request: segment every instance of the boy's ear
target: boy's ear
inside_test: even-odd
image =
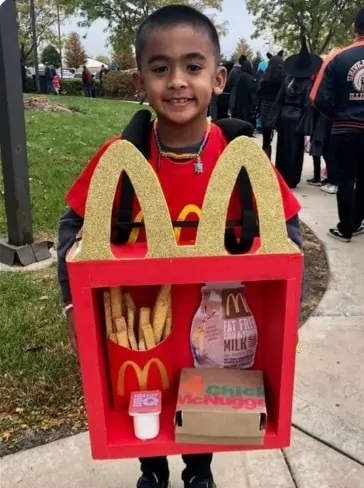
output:
[[[140,97],[143,98],[146,96],[146,93],[142,76],[140,71],[138,70],[132,74],[132,78],[133,84]]]
[[[221,66],[219,66],[216,71],[213,91],[215,95],[219,95],[224,92],[222,91],[224,90],[227,78],[227,71],[225,67]]]

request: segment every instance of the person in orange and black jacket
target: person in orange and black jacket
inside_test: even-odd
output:
[[[337,227],[329,230],[329,236],[345,242],[350,242],[351,238],[360,234],[364,234],[364,8],[360,8],[357,14],[353,28],[356,41],[345,48],[331,53],[325,60],[315,82],[310,95],[311,101],[320,113],[332,120],[332,142],[335,155],[338,173],[338,187],[337,198],[339,221]]]

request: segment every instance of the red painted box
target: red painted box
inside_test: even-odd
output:
[[[137,150],[124,140],[105,153],[96,169],[89,191],[81,246],[72,248],[68,257],[68,267],[74,306],[83,385],[89,425],[92,454],[95,459],[136,457],[252,449],[257,446],[234,446],[175,444],[174,439],[174,417],[179,377],[182,368],[193,366],[190,344],[190,326],[201,299],[201,287],[204,283],[243,282],[246,286],[247,299],[258,326],[259,342],[254,369],[263,370],[266,395],[268,424],[262,449],[282,448],[289,445],[290,437],[295,359],[303,261],[302,254],[287,238],[280,194],[274,172],[255,142],[243,137],[232,142],[221,156],[212,176],[205,199],[195,243],[176,244],[166,205],[155,173]],[[155,348],[147,351],[131,351],[105,339],[102,305],[102,288],[115,286],[136,287],[143,300],[153,300],[155,285],[172,284],[172,306],[173,328],[169,337]],[[260,236],[248,255],[228,255],[224,249],[224,235],[225,217],[230,195],[242,163],[236,160],[236,152],[249,151],[250,159],[243,162],[249,174],[254,190],[259,218]],[[133,184],[143,211],[148,244],[139,243],[122,246],[109,246],[112,204],[116,186],[122,171],[127,172]],[[151,441],[140,441],[134,437],[132,419],[128,414],[129,393],[138,389],[163,390],[163,400],[160,435]],[[157,233],[150,227],[157,204],[161,221]],[[221,187],[222,176],[229,181]]]

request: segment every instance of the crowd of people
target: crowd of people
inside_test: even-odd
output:
[[[96,78],[95,74],[91,73],[87,66],[83,66],[82,77],[83,93],[85,97],[89,97],[96,98],[96,96],[102,94],[102,87],[104,78],[107,73],[107,71],[104,65],[102,65],[98,74],[100,85],[100,90],[96,84]],[[45,63],[44,75],[45,81],[45,93],[58,95],[62,92],[62,80],[56,69],[52,65]],[[25,69],[22,65],[23,92],[26,92],[26,76]]]
[[[256,130],[262,132],[264,150],[270,159],[272,155],[272,141],[275,130],[277,134],[277,146],[275,158],[275,165],[289,187],[295,189],[301,180],[305,150],[313,157],[313,177],[306,182],[329,194],[337,194],[339,221],[338,226],[328,230],[331,236],[346,242],[350,241],[352,236],[364,233],[364,165],[363,160],[364,151],[364,7],[358,11],[353,27],[355,41],[345,48],[334,48],[324,59],[309,52],[305,37],[301,35],[301,48],[299,52],[285,59],[283,50],[276,55],[267,54],[267,59],[258,66],[257,74],[253,72],[252,65],[244,54],[234,66],[225,65],[229,73],[224,93],[212,100],[210,114],[213,120],[230,116],[250,122]],[[325,160],[325,169],[321,169],[321,159]]]

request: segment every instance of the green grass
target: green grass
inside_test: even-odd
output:
[[[42,431],[59,426],[66,426],[71,430],[86,427],[77,363],[67,338],[54,266],[46,270],[30,273],[0,273],[0,433],[3,448],[12,445],[11,450],[21,446],[25,431]],[[136,110],[138,105],[117,101],[71,97],[49,99],[83,112],[73,114],[26,111],[26,121],[33,220],[35,235],[55,237],[58,220],[65,208],[64,196],[67,190],[95,150],[108,138],[119,133]],[[5,214],[3,198],[0,203],[0,234],[4,235],[6,230]],[[0,185],[0,199],[3,192],[2,179]]]
[[[50,97],[50,100],[66,105],[74,109],[82,111],[82,113],[49,113],[33,111],[26,111],[26,123],[30,186],[34,227],[34,235],[45,236],[54,236],[58,219],[65,208],[64,195],[78,174],[97,148],[107,139],[118,134],[139,106],[135,104],[112,100],[90,99],[79,97]],[[3,197],[0,201],[0,234],[4,235],[6,231],[6,224]],[[4,194],[2,177],[0,183],[0,195]]]

